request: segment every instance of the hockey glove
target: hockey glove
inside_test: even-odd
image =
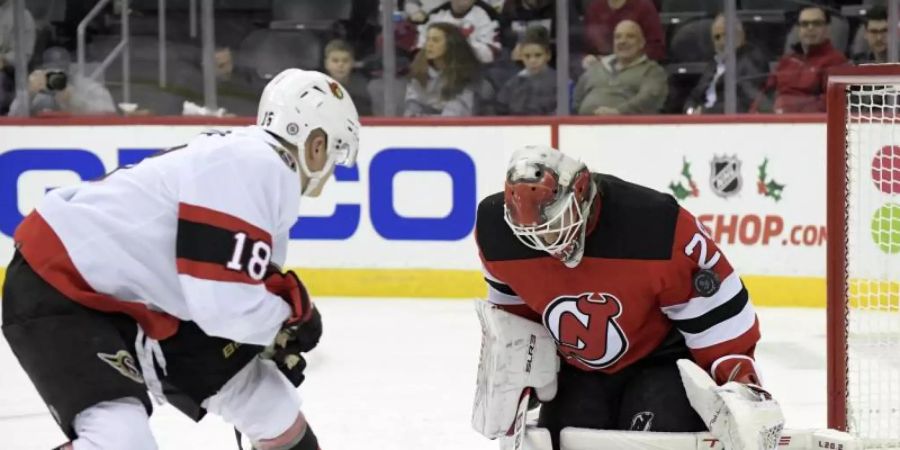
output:
[[[305,287],[293,271],[282,273],[277,270],[271,270],[265,281],[266,289],[282,298],[292,307],[291,317],[286,321],[281,330],[277,335],[269,356],[276,364],[279,369],[291,382],[295,387],[300,385],[305,377],[303,372],[306,367],[306,362],[301,353],[310,351],[318,344],[322,331],[321,315],[312,303]]]
[[[276,345],[275,350],[271,357],[272,360],[276,365],[281,373],[291,382],[294,387],[298,387],[305,379],[304,371],[307,365],[307,362],[300,352],[288,347],[280,347]]]
[[[280,272],[272,266],[264,280],[265,287],[270,292],[280,297],[288,303],[292,311],[291,315],[286,322],[286,326],[296,325],[301,324],[310,319],[312,312],[312,304],[308,293],[305,287],[293,271],[288,271],[284,273]]]
[[[309,320],[300,325],[287,325],[277,334],[270,358],[274,361],[279,369],[291,382],[295,387],[300,385],[306,377],[303,373],[307,364],[302,354],[311,350],[316,346],[321,335],[322,329],[321,315],[313,305],[312,313]]]

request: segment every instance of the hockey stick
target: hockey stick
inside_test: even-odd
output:
[[[523,390],[518,405],[515,418],[507,438],[512,440],[512,450],[523,450],[526,428],[526,419],[530,400],[532,393],[532,388],[529,387]]]

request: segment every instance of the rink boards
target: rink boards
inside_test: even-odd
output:
[[[515,148],[527,144],[558,145],[560,149],[584,160],[594,170],[608,173],[672,194],[708,228],[743,277],[755,302],[762,305],[822,306],[825,300],[825,123],[817,116],[800,116],[771,122],[708,118],[698,120],[641,118],[602,122],[575,119],[418,121],[378,120],[363,123],[359,164],[353,169],[340,170],[319,200],[304,199],[298,222],[292,230],[287,265],[298,270],[315,295],[353,296],[474,298],[485,294],[473,233],[477,201],[502,189],[506,161]],[[13,250],[11,235],[17,224],[48,189],[97,177],[121,165],[135,163],[156,150],[181,144],[210,127],[225,129],[245,122],[232,120],[211,126],[161,119],[101,121],[56,119],[52,122],[0,122],[0,260],[7,262]]]

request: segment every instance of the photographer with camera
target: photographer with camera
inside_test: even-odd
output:
[[[17,47],[13,24],[14,20],[13,2],[9,0],[0,0],[0,115],[6,114],[15,94],[14,78],[16,51]],[[26,62],[30,61],[35,45],[36,36],[34,19],[26,7],[23,22],[19,24],[22,29],[23,40],[18,47],[22,49]]]
[[[28,78],[28,99],[22,99],[17,96],[10,107],[9,116],[37,115],[49,113],[78,114],[115,114],[116,110],[111,93],[103,85],[96,81],[79,75],[71,69],[71,57],[66,49],[59,47],[51,47],[44,51],[40,68],[31,72]]]

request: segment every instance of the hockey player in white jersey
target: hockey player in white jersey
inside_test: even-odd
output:
[[[15,232],[16,251],[3,287],[3,334],[61,428],[71,440],[60,449],[157,449],[147,421],[152,408],[147,391],[198,420],[208,411],[222,416],[251,440],[256,449],[318,450],[317,438],[303,416],[295,387],[304,379],[302,353],[313,349],[321,333],[321,319],[296,274],[279,270],[286,257],[289,230],[296,220],[301,196],[317,196],[337,166],[353,166],[357,155],[359,122],[355,106],[343,86],[318,72],[289,69],[276,76],[266,87],[260,100],[257,124],[224,133],[209,133],[99,180],[51,191]]]

